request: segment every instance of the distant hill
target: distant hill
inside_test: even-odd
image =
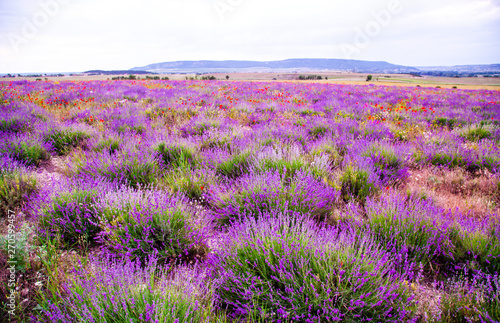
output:
[[[496,73],[500,72],[500,64],[486,64],[484,65],[467,65],[445,66],[428,66],[416,67],[422,71],[452,71],[466,73]]]
[[[214,61],[210,60],[190,61],[179,61],[158,63],[145,66],[132,68],[129,72],[146,71],[158,73],[203,73],[226,72],[262,72],[281,71],[285,72],[302,71],[320,71],[324,70],[335,71],[344,71],[366,73],[410,73],[419,72],[416,68],[407,66],[397,65],[382,61],[370,61],[339,59],[289,59],[277,61],[244,61],[236,60]]]
[[[484,65],[468,65],[446,66],[428,66],[416,67],[420,70],[419,74],[424,75],[436,76],[459,77],[464,77],[468,76],[472,77],[481,76],[488,77],[500,77],[500,64],[486,64]]]
[[[131,74],[131,70],[89,70],[89,71],[82,72],[88,74],[105,75],[127,75]],[[151,72],[143,70],[134,70],[133,73],[136,74],[156,74]]]

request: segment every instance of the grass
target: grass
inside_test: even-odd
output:
[[[374,184],[369,181],[369,173],[366,171],[361,169],[357,169],[352,166],[347,166],[344,170],[339,179],[341,188],[341,195],[345,202],[353,200],[363,203],[368,196],[372,196],[377,193],[377,188]]]
[[[485,139],[490,139],[492,136],[492,132],[491,134],[492,127],[486,126],[472,126],[474,127],[469,127],[461,131],[460,136],[470,141],[479,141]]]
[[[156,183],[160,170],[157,163],[156,155],[149,153],[140,153],[136,151],[118,151],[113,154],[109,151],[105,151],[100,153],[87,153],[80,156],[76,156],[75,169],[75,173],[79,175],[84,174],[94,177],[101,176],[112,182],[124,183],[132,187],[144,187]]]
[[[372,145],[369,149],[362,154],[362,156],[367,157],[371,159],[381,181],[386,182],[397,180],[398,171],[403,167],[404,161],[395,152],[394,148],[390,147],[386,147],[379,145]]]
[[[101,231],[100,224],[102,211],[98,204],[98,192],[90,190],[77,190],[73,192],[63,194],[55,198],[51,205],[46,209],[40,219],[40,223],[42,230],[52,238],[58,236],[65,247],[70,248],[76,246],[85,247],[93,243],[97,235]]]
[[[71,149],[77,147],[84,139],[89,137],[89,135],[85,133],[80,131],[64,130],[59,130],[55,129],[46,134],[44,139],[46,143],[51,144],[55,152],[59,155],[64,155],[68,153]]]
[[[161,179],[159,181],[160,186],[169,188],[174,193],[181,192],[191,199],[201,200],[207,189],[213,182],[213,174],[199,169],[192,169],[189,165],[185,168],[174,169],[169,172]]]
[[[488,234],[480,231],[473,231],[471,232],[463,229],[459,226],[451,228],[449,235],[454,246],[453,255],[456,261],[464,263],[468,263],[471,269],[477,269],[491,273],[500,272],[500,245],[498,242],[498,236],[500,232],[496,232],[493,228]]]
[[[21,142],[13,145],[8,153],[14,158],[19,161],[24,163],[29,166],[39,166],[40,162],[44,160],[48,160],[50,156],[46,149],[39,144],[38,143],[30,144],[26,142]]]
[[[0,132],[7,132],[14,133],[23,132],[29,129],[28,125],[24,122],[22,120],[16,119],[10,119],[8,120],[0,120]]]
[[[0,218],[4,218],[9,216],[13,216],[18,210],[24,206],[29,199],[37,190],[36,180],[33,178],[18,172],[4,172],[0,171]]]
[[[183,146],[172,145],[168,145],[164,143],[160,143],[156,148],[162,161],[163,161],[164,165],[169,166],[175,168],[185,168],[190,165],[196,161],[194,149]]]
[[[248,173],[250,166],[250,153],[242,153],[234,155],[224,162],[220,163],[216,166],[216,174],[231,178],[235,178],[240,176],[244,173]]]
[[[115,139],[109,138],[98,142],[93,148],[94,151],[101,152],[105,150],[109,151],[112,154],[120,150],[121,142],[121,141]]]

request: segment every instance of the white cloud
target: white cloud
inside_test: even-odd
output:
[[[264,60],[305,57],[343,58],[340,44],[353,44],[358,30],[364,30],[376,21],[372,13],[387,9],[392,1],[400,1],[401,13],[390,15],[390,22],[371,36],[366,45],[352,57],[357,59],[382,60],[408,65],[447,65],[477,63],[498,63],[500,20],[500,2],[496,0],[420,0],[360,0],[347,2],[338,0],[283,1],[243,0],[151,0],[142,2],[129,0],[65,0],[56,13],[37,28],[35,33],[20,44],[16,53],[7,35],[22,35],[27,22],[33,22],[34,16],[43,11],[39,1],[46,3],[63,0],[19,0],[0,3],[0,72],[38,72],[79,71],[96,68],[109,69],[122,69],[170,60],[223,59],[253,59]],[[223,3],[230,9],[221,16],[213,5]]]

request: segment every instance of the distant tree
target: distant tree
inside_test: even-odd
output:
[[[225,76],[226,80],[229,80],[230,76],[229,78],[229,75],[227,75]]]
[[[371,76],[373,75],[368,75],[366,79],[366,81],[371,81],[373,77]]]

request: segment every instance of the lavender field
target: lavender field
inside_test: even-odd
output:
[[[132,81],[0,82],[0,230],[1,320],[23,322],[482,322],[500,322],[500,92],[496,91],[315,83],[138,80]],[[9,281],[17,290],[9,295]]]

